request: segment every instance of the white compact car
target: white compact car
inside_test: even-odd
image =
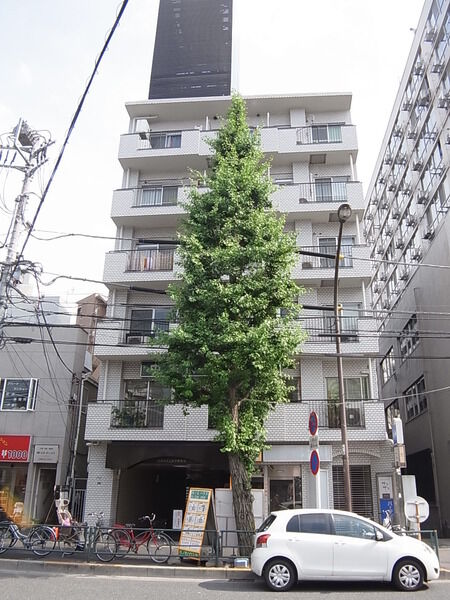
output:
[[[263,576],[268,587],[274,591],[287,591],[299,580],[384,581],[393,582],[398,589],[406,591],[420,590],[424,581],[439,579],[439,562],[435,552],[426,544],[406,535],[397,535],[370,520],[353,513],[335,510],[305,509],[295,509],[272,512],[258,530],[255,537],[255,547],[251,556],[252,571],[259,576]]]

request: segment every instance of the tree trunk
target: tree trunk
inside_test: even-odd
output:
[[[251,482],[247,471],[240,457],[236,454],[231,453],[228,455],[231,478],[233,502],[239,548],[239,552],[241,556],[250,556],[253,548],[253,537],[255,529],[253,510],[253,497],[251,493]]]

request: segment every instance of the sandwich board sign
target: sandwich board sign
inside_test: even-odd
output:
[[[189,492],[182,527],[179,544],[179,556],[182,557],[200,560],[205,531],[207,528],[208,516],[211,507],[213,511],[213,490],[208,488],[189,488]]]

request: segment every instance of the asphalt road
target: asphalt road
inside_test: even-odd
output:
[[[0,572],[0,599],[5,600],[140,600],[148,599],[157,600],[258,600],[265,597],[282,600],[294,599],[303,600],[320,600],[324,594],[332,596],[333,600],[346,600],[360,598],[367,600],[391,600],[395,596],[400,600],[406,596],[395,592],[389,585],[369,584],[315,583],[301,584],[289,592],[280,594],[268,592],[261,582],[213,580],[128,577],[110,577],[95,575],[73,575],[24,573],[26,572]],[[448,600],[450,596],[450,580],[431,582],[431,584],[413,595],[414,600]]]

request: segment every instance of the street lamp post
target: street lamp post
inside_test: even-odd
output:
[[[344,223],[351,217],[352,211],[349,204],[341,204],[338,209],[339,230],[336,250],[334,280],[334,305],[333,303],[335,322],[335,338],[337,361],[338,389],[338,395],[340,411],[340,420],[341,436],[343,456],[343,468],[344,490],[346,509],[352,512],[352,506],[349,457],[347,433],[346,407],[345,402],[345,395],[341,349],[341,312],[342,308],[338,303],[338,292],[340,256],[343,227]]]

